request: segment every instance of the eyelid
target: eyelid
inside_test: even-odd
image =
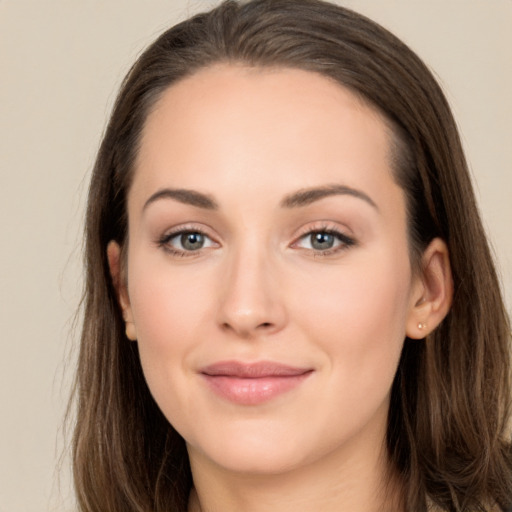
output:
[[[156,243],[157,246],[165,250],[175,256],[191,257],[198,256],[205,250],[220,246],[220,244],[212,234],[211,234],[209,229],[204,227],[204,226],[192,223],[185,223],[187,224],[182,224],[165,231],[162,235],[157,238]],[[172,239],[186,233],[198,233],[206,237],[212,242],[212,246],[201,248],[195,251],[182,250],[170,246],[169,243]]]
[[[293,240],[289,247],[305,251],[317,256],[328,256],[345,250],[358,244],[356,240],[352,235],[345,234],[349,229],[340,227],[337,223],[330,221],[317,221],[302,227],[293,238]],[[217,237],[211,234],[211,229],[201,224],[191,223],[185,223],[166,230],[155,242],[158,247],[164,249],[173,256],[192,257],[201,255],[204,252],[221,245]],[[209,239],[212,244],[207,247],[202,247],[195,250],[191,250],[181,249],[171,246],[169,242],[174,238],[186,233],[198,233]],[[323,250],[319,249],[300,247],[300,242],[315,233],[324,233],[332,235],[336,238],[338,242],[335,247]]]
[[[337,224],[329,221],[323,221],[319,223],[318,222],[304,226],[294,238],[290,247],[309,252],[317,256],[326,256],[335,254],[346,250],[351,247],[357,245],[357,240],[351,235],[346,234],[347,228],[343,229]],[[340,243],[336,246],[332,248],[323,250],[310,248],[299,247],[298,245],[300,241],[315,233],[324,233],[332,235],[336,237]]]

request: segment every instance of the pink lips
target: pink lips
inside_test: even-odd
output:
[[[232,402],[242,405],[256,405],[267,401],[296,387],[312,373],[312,369],[297,368],[272,362],[262,362],[247,364],[234,361],[226,361],[217,363],[203,368],[200,372],[210,387],[215,393]]]

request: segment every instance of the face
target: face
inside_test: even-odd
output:
[[[186,440],[192,462],[214,464],[232,472],[280,472],[328,459],[350,461],[376,453],[384,442],[389,395],[416,295],[409,258],[404,194],[394,180],[390,163],[390,134],[381,116],[356,98],[353,94],[322,76],[299,70],[267,70],[219,66],[203,70],[167,90],[147,120],[128,200],[129,232],[127,254],[127,283],[120,293],[129,335],[137,340],[144,374],[154,398],[169,421]]]

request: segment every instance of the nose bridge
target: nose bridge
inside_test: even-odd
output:
[[[243,336],[250,336],[262,331],[274,332],[282,328],[285,320],[285,310],[279,285],[278,272],[274,259],[265,244],[253,238],[246,240],[230,251],[225,275],[221,278],[223,283],[222,288],[220,312],[220,320],[223,327],[228,328]]]

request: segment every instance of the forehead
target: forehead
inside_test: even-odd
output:
[[[316,73],[294,69],[254,68],[230,65],[218,65],[200,71],[170,87],[162,96],[148,117],[144,128],[135,171],[134,187],[154,188],[160,186],[178,185],[185,188],[219,189],[222,185],[238,184],[264,188],[297,188],[315,186],[319,181],[337,183],[342,180],[344,185],[375,189],[392,179],[389,154],[391,134],[382,116],[347,89],[330,79]]]

